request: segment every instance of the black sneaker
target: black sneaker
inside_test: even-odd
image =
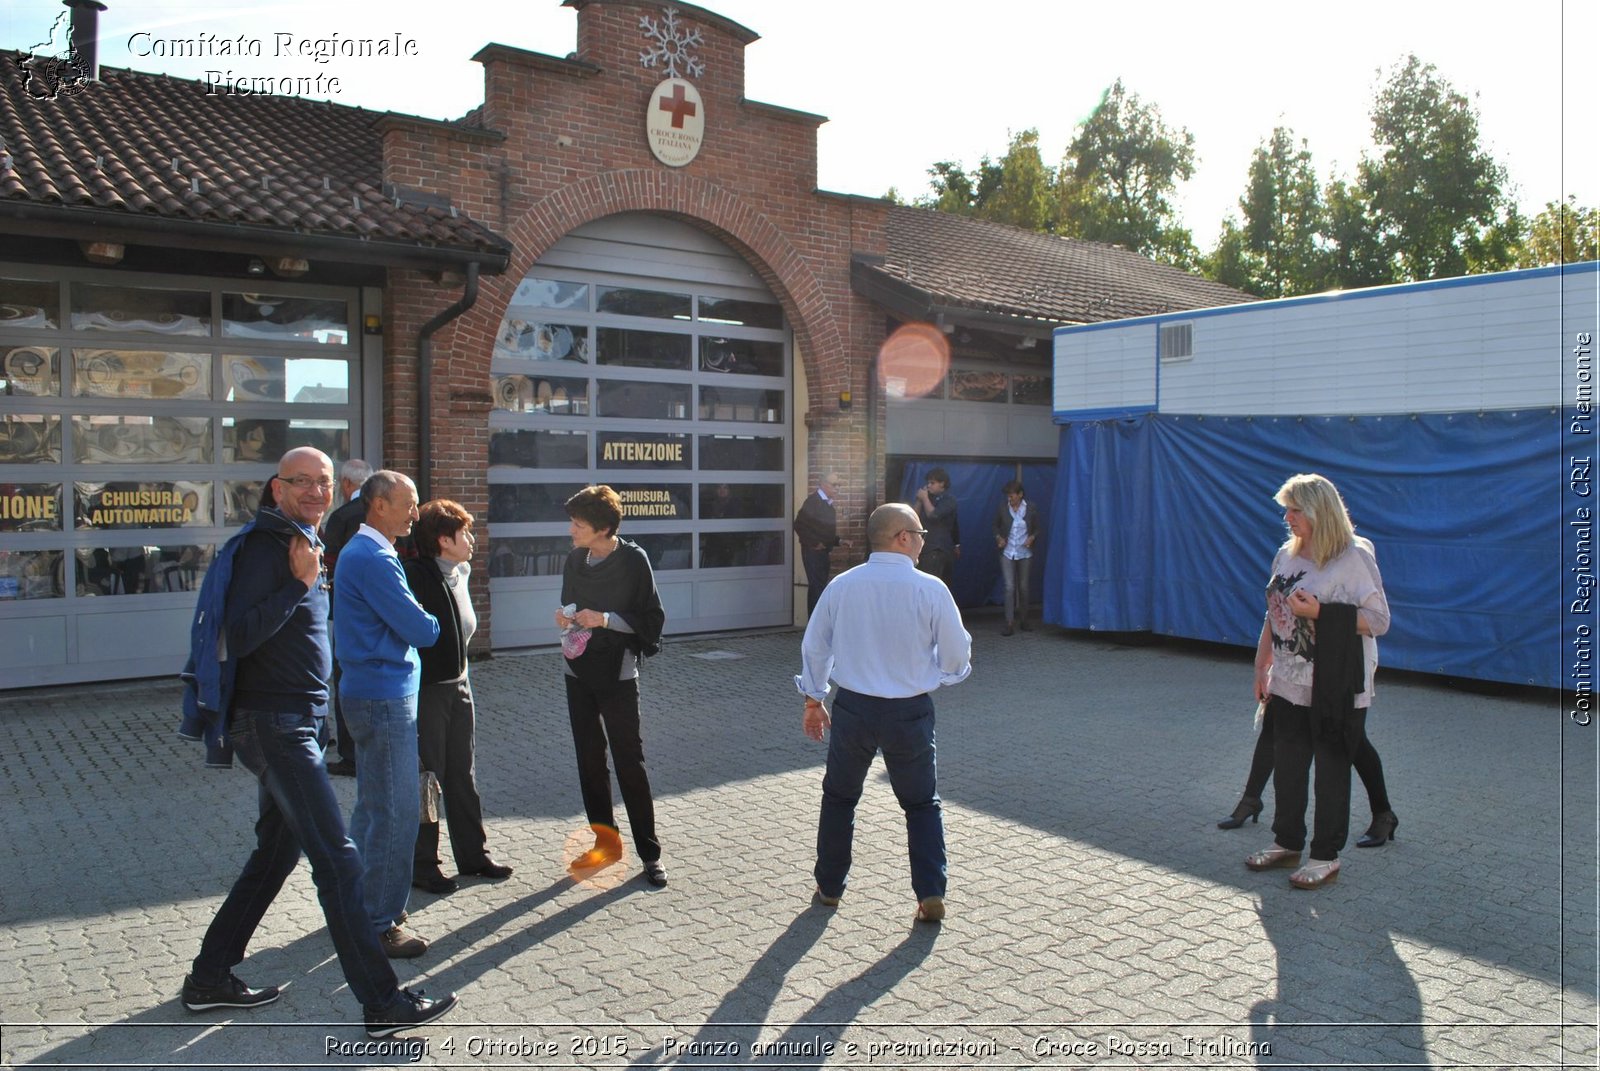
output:
[[[407,1028],[427,1024],[447,1014],[459,1001],[453,992],[438,1000],[424,998],[422,990],[401,989],[397,1000],[390,1007],[375,1012],[369,1008],[365,1012],[365,1027],[367,1035],[372,1038],[384,1038],[397,1033]]]
[[[270,986],[259,989],[251,988],[230,972],[223,982],[210,986],[203,986],[195,982],[192,976],[186,976],[183,986],[181,1000],[186,1009],[193,1012],[222,1008],[248,1008],[271,1003],[279,999],[280,991],[276,986]]]

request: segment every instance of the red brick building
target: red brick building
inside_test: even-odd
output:
[[[170,673],[181,663],[194,587],[215,549],[250,512],[279,452],[300,443],[414,473],[424,495],[459,499],[487,530],[476,569],[483,643],[502,648],[547,642],[566,545],[562,500],[587,482],[611,482],[629,503],[623,532],[649,550],[676,631],[790,624],[798,569],[788,520],[818,471],[849,474],[841,513],[857,536],[866,510],[899,496],[898,470],[910,460],[1053,461],[1048,342],[1054,325],[1237,302],[1243,295],[1111,247],[1038,235],[816,189],[818,116],[744,98],[744,50],[756,34],[705,9],[623,0],[566,0],[577,12],[577,49],[563,58],[490,44],[477,54],[486,74],[483,106],[449,122],[282,97],[212,95],[199,83],[130,72],[50,69],[44,57],[0,57],[0,686]],[[930,322],[950,352],[919,387],[922,353],[880,369],[878,350],[895,326]]]

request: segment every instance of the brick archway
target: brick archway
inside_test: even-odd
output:
[[[485,282],[480,300],[456,325],[456,339],[491,339],[490,346],[457,345],[449,358],[449,380],[459,383],[488,382],[493,340],[517,287],[542,254],[569,232],[590,221],[625,212],[653,212],[671,215],[707,230],[740,253],[780,300],[791,323],[813,395],[823,386],[817,355],[848,353],[848,342],[841,330],[844,311],[831,309],[822,284],[803,254],[762,210],[726,188],[689,175],[632,169],[595,175],[553,192],[532,206],[508,231],[517,252],[506,273]]]

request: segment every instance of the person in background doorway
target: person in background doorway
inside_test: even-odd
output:
[[[834,547],[849,544],[838,537],[836,501],[843,477],[831,471],[820,479],[816,490],[805,499],[793,522],[793,528],[799,543],[808,586],[807,605],[808,616],[815,610],[816,604],[829,580],[831,551]]]
[[[956,496],[951,492],[949,474],[941,466],[929,471],[924,487],[918,490],[914,504],[917,515],[927,534],[917,568],[938,577],[949,589],[952,584],[955,561],[960,555],[960,535]]]
[[[1002,635],[1012,636],[1017,625],[1026,632],[1033,628],[1027,619],[1033,546],[1042,528],[1042,514],[1025,496],[1023,484],[1016,479],[1005,484],[1003,490],[1005,497],[996,514],[994,526],[1005,592],[1005,623]]]

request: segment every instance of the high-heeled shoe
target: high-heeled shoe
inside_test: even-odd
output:
[[[1231,815],[1217,823],[1218,829],[1235,829],[1243,825],[1247,819],[1252,822],[1258,822],[1259,816],[1263,810],[1263,803],[1260,797],[1244,795],[1236,806]]]
[[[1398,824],[1398,817],[1391,811],[1387,810],[1374,815],[1371,825],[1364,834],[1356,843],[1357,847],[1366,848],[1382,846],[1395,838],[1395,834]]]

